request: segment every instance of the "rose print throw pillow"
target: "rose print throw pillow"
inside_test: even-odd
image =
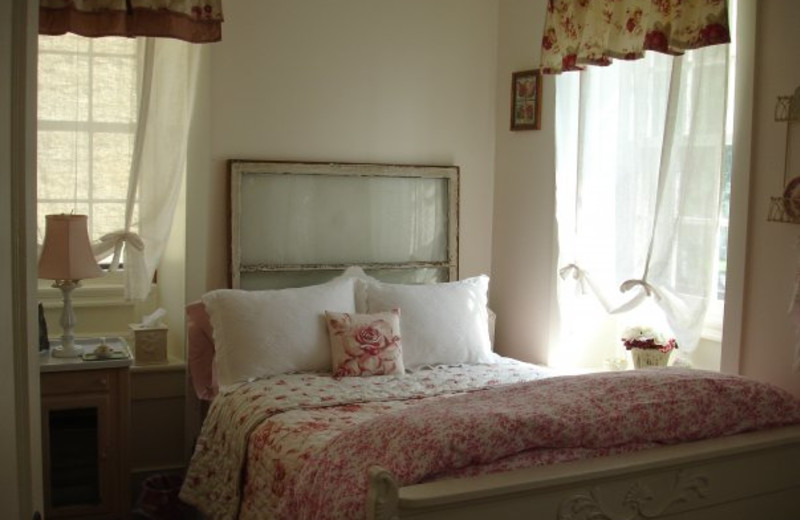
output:
[[[390,311],[371,314],[340,313],[327,311],[325,312],[331,348],[334,377],[404,374],[400,333],[400,309],[394,309]]]

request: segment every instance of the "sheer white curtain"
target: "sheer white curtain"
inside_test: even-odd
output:
[[[188,136],[196,88],[199,53],[198,47],[178,40],[148,38],[145,45],[139,115],[130,172],[124,227],[101,238],[95,249],[96,257],[101,258],[114,251],[112,269],[116,269],[123,249],[124,260],[125,296],[130,299],[145,299],[149,291],[155,270],[162,255],[171,228],[173,216],[186,166]],[[138,219],[138,235],[134,230]]]
[[[724,143],[728,46],[719,45],[688,52],[680,58],[649,52],[643,60],[614,62],[610,67],[588,67],[584,72],[563,74],[557,78],[557,208],[560,280],[559,285],[560,334],[550,356],[551,365],[600,366],[607,359],[624,355],[619,339],[622,326],[650,324],[675,335],[681,348],[691,351],[697,345],[712,288]]]

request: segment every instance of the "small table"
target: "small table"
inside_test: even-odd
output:
[[[129,443],[130,397],[129,367],[132,362],[127,342],[121,337],[76,340],[90,354],[103,340],[119,354],[107,359],[88,360],[91,356],[68,358],[52,357],[49,352],[42,353],[40,359],[40,372],[45,513],[47,518],[68,518],[101,519],[124,518],[130,507]]]
[[[76,345],[82,346],[84,351],[84,357],[56,357],[51,355],[50,351],[40,353],[40,373],[49,372],[79,370],[101,369],[127,367],[131,365],[132,359],[127,341],[121,337],[106,337],[104,338],[83,338],[75,340]],[[111,358],[93,358],[92,353],[103,342],[114,350]],[[51,340],[51,349],[61,345],[60,339]]]

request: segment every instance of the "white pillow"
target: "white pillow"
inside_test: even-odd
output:
[[[289,289],[254,291],[223,289],[210,292],[202,297],[212,324],[219,384],[223,386],[248,379],[295,371],[329,371],[332,363],[324,312],[328,311],[355,313],[354,277],[341,277],[320,285]]]
[[[367,282],[373,282],[380,283],[377,279],[369,275],[359,266],[350,266],[338,276],[341,278],[352,278],[355,280],[361,280]],[[367,313],[366,298],[366,292],[362,285],[356,284],[355,289],[356,308],[357,312],[363,314]]]
[[[436,284],[409,285],[356,281],[357,290],[366,291],[367,313],[385,312],[397,308],[401,309],[401,328],[403,335],[403,359],[406,369],[425,365],[471,363],[494,363],[489,335],[487,300],[489,277],[482,275],[460,281]]]

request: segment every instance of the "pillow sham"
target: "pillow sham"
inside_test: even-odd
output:
[[[186,305],[187,356],[190,378],[197,397],[202,400],[212,400],[218,389],[216,366],[214,362],[214,353],[213,330],[208,314],[202,301],[196,301]]]
[[[249,379],[296,371],[328,371],[331,365],[331,357],[324,316],[325,310],[355,313],[354,278],[340,277],[324,284],[299,288],[256,291],[222,289],[209,292],[202,299],[212,323],[219,386],[223,386]]]
[[[400,309],[393,309],[392,311],[372,314],[353,314],[325,311],[330,342],[334,377],[404,374],[400,329]]]
[[[359,266],[350,266],[338,276],[341,278],[351,278],[355,280],[361,280],[367,282],[379,282],[377,279],[369,275]],[[367,313],[366,298],[366,294],[364,290],[359,288],[358,283],[355,286],[355,291],[356,313]]]
[[[406,368],[413,368],[425,365],[471,363],[493,363],[495,359],[491,351],[487,306],[488,276],[483,275],[459,281],[434,284],[409,285],[356,281],[357,290],[363,290],[366,295],[366,306],[369,313],[384,312],[396,308],[402,309],[403,359]]]

